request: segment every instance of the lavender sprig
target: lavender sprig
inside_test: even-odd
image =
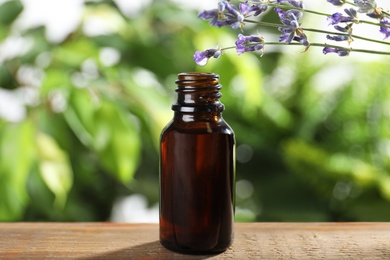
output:
[[[238,38],[238,39],[235,44],[236,44],[236,50],[238,54],[239,55],[240,55],[246,52],[253,52],[263,50],[264,46],[264,39],[260,36],[253,35],[247,36],[240,34],[239,33]]]
[[[299,42],[306,47],[310,45],[305,34],[303,30],[300,25],[299,21],[304,14],[300,11],[292,9],[286,12],[279,8],[274,9],[278,15],[283,25],[278,28],[283,34],[280,36],[279,41],[288,44],[292,42],[293,40]]]
[[[201,12],[198,17],[205,20],[210,20],[210,25],[217,27],[231,26],[234,29],[240,28],[242,31],[246,23],[256,23],[260,26],[276,28],[282,33],[279,37],[279,42],[267,41],[261,36],[257,35],[244,36],[246,35],[239,33],[235,46],[223,48],[208,49],[205,51],[197,51],[194,56],[195,62],[202,66],[206,64],[211,57],[218,58],[227,50],[235,48],[239,56],[246,52],[258,52],[262,55],[264,51],[264,46],[269,45],[300,45],[305,47],[305,52],[310,46],[319,47],[323,47],[323,54],[334,53],[340,56],[346,56],[353,52],[360,52],[384,55],[390,55],[390,52],[385,52],[367,49],[356,49],[322,43],[311,43],[308,38],[305,32],[313,32],[326,34],[326,40],[339,42],[346,41],[349,45],[356,39],[390,45],[390,43],[357,35],[352,34],[353,27],[361,23],[379,26],[379,30],[386,38],[390,36],[390,15],[381,8],[377,6],[375,0],[354,0],[353,3],[347,0],[326,0],[330,3],[335,6],[351,5],[353,7],[344,9],[344,13],[336,12],[333,14],[328,14],[314,10],[305,9],[304,5],[302,0],[254,0],[239,3],[238,8],[229,1],[222,1],[218,4],[218,8]],[[312,28],[302,27],[302,19],[305,13],[316,15],[325,16],[329,24],[333,26],[336,32]],[[252,20],[249,18],[259,16],[271,7],[280,19],[280,24]],[[360,19],[359,14],[364,14],[368,17],[376,20],[376,22]]]
[[[210,25],[217,27],[230,26],[234,29],[244,26],[243,22],[245,18],[252,15],[257,16],[259,15],[267,9],[267,5],[263,4],[258,4],[250,6],[247,2],[243,3],[240,3],[239,8],[233,5],[231,5],[229,1],[220,1],[217,9],[210,10],[206,10],[200,13],[197,17],[206,20],[210,20]]]
[[[204,51],[196,51],[194,55],[194,60],[198,65],[202,66],[206,65],[208,61],[211,57],[216,58],[220,57],[222,53],[221,49],[219,48],[216,48],[212,49],[208,49]]]

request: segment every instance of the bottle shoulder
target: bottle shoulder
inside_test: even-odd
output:
[[[221,118],[220,120],[216,121],[205,121],[185,122],[177,120],[171,120],[162,131],[162,135],[171,132],[176,132],[194,134],[219,133],[229,135],[234,135],[233,129],[229,126],[227,122]]]

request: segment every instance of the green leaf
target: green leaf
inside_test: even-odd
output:
[[[94,135],[93,133],[94,129],[94,115],[96,111],[97,107],[96,102],[94,102],[90,94],[84,89],[74,89],[69,99],[69,106],[65,113],[65,117],[67,122],[76,135],[82,143],[88,147],[93,147],[93,143]]]
[[[15,89],[18,85],[14,76],[8,67],[3,65],[1,66],[0,64],[0,85],[2,88],[11,89]]]
[[[390,201],[390,176],[384,175],[379,179],[378,183],[379,189],[382,195],[386,200]]]
[[[142,119],[144,124],[143,127],[147,129],[150,133],[151,139],[156,149],[159,150],[159,142],[161,131],[173,117],[173,113],[171,109],[172,101],[168,95],[160,89],[157,81],[155,76],[152,72],[142,69],[137,69],[133,71],[121,69],[123,70],[119,70],[119,76],[115,76],[118,78],[110,78],[110,80],[122,80],[123,83],[126,90],[125,93],[131,98],[134,103],[130,108],[134,111],[137,109],[140,111],[136,114],[143,118]],[[142,74],[145,75],[144,78],[150,78],[147,80],[140,80]],[[132,79],[138,79],[136,82]]]
[[[141,142],[135,117],[129,114],[118,105],[101,97],[100,101],[94,100],[90,93],[84,89],[75,89],[70,99],[70,105],[65,114],[65,118],[72,129],[81,142],[98,156],[102,166],[111,174],[116,178],[123,183],[127,183],[132,180],[134,174],[138,166],[141,146]]]
[[[33,162],[34,148],[33,142],[34,126],[30,121],[26,121],[20,124],[8,124],[0,128],[0,211],[0,221],[10,221],[20,219],[28,202],[28,196],[26,188],[26,185],[32,163]]]
[[[6,38],[7,38],[9,31],[9,29],[8,28],[4,26],[0,26],[0,42],[4,40]]]
[[[18,16],[22,11],[23,10],[23,6],[21,2],[17,0],[12,0],[6,2],[1,5],[0,6],[0,23],[3,25],[8,25],[12,23]]]
[[[99,49],[93,42],[85,38],[81,38],[76,41],[70,41],[63,44],[54,49],[52,53],[53,54],[54,62],[59,62],[63,65],[73,68],[79,68],[80,66],[85,60],[90,59],[98,60]]]
[[[73,174],[67,154],[61,149],[53,138],[43,133],[39,133],[36,138],[37,145],[39,158],[39,168],[41,176],[47,186],[50,190],[55,195],[55,199],[54,206],[61,209],[65,206],[67,195],[72,186],[73,182]]]
[[[44,95],[48,95],[50,91],[54,89],[61,88],[62,89],[67,86],[69,86],[69,75],[62,70],[60,69],[47,69],[45,75],[43,83],[42,81],[41,94]]]
[[[136,123],[131,117],[126,117],[125,113],[113,104],[109,102],[105,102],[96,114],[96,119],[98,119],[97,130],[95,133],[95,146],[96,146],[102,149],[100,156],[103,164],[117,179],[123,183],[127,183],[131,181],[139,163],[140,145],[140,139]]]

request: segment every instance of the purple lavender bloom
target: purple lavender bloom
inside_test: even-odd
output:
[[[352,24],[348,24],[348,25],[344,27],[337,25],[334,26],[335,29],[341,32],[350,33],[352,33]]]
[[[216,58],[220,57],[222,53],[220,49],[218,48],[214,49],[208,49],[202,52],[200,51],[196,51],[194,55],[194,60],[197,64],[201,66],[205,66],[210,58],[212,57]]]
[[[377,8],[377,4],[375,0],[354,0],[354,2],[359,9],[357,11],[361,13],[366,13],[366,15],[372,18],[381,20],[384,16],[384,15],[381,8]]]
[[[348,56],[349,54],[349,50],[341,48],[325,47],[323,50],[323,54],[334,53],[335,53],[340,56]]]
[[[345,13],[350,17],[353,18],[357,18],[357,11],[355,9],[351,8],[347,9],[344,9]]]
[[[247,36],[240,34],[239,33],[238,38],[238,39],[235,44],[236,44],[236,50],[238,54],[239,55],[240,55],[246,52],[252,52],[262,50],[264,47],[264,41],[261,37],[253,35]]]
[[[303,16],[303,12],[302,12],[298,10],[291,9],[285,12],[285,11],[279,8],[275,8],[274,10],[278,15],[280,19],[280,20],[283,24],[284,25],[280,27],[277,29],[283,33],[280,37],[279,40],[281,42],[285,42],[286,44],[290,44],[293,40],[299,42],[303,45],[305,46],[309,46],[309,43],[306,36],[303,32],[302,28],[300,26],[299,19]]]
[[[358,21],[357,20],[357,13],[355,9],[351,8],[350,9],[346,9],[344,10],[345,12],[348,16],[344,16],[343,14],[337,12],[327,18],[328,21],[330,25],[335,25],[339,23],[354,22]]]
[[[215,9],[211,10],[205,10],[198,15],[198,18],[200,18],[204,20],[211,20],[210,23],[210,24],[214,24],[218,21],[219,15],[219,11],[218,9]]]
[[[235,29],[239,28],[242,24],[244,19],[244,15],[238,10],[236,6],[232,5],[227,1],[223,1],[218,3],[218,9],[208,10],[206,10],[202,12],[198,15],[198,18],[200,18],[204,20],[210,20],[210,25],[217,27],[230,26],[234,29]]]
[[[303,11],[302,13],[301,11],[292,9],[285,12],[285,11],[280,8],[274,8],[275,11],[278,15],[281,22],[285,25],[291,25],[291,23],[298,24],[299,24],[299,19],[301,19],[303,15]]]
[[[210,10],[205,10],[198,15],[198,19],[199,18],[206,20],[214,19],[218,19],[219,11],[218,9],[214,9]]]
[[[375,1],[376,0],[354,0],[355,5],[360,8],[357,11],[361,13],[372,13],[376,9],[377,5]]]
[[[383,18],[380,22],[381,25],[388,25],[386,26],[381,26],[380,29],[380,33],[384,34],[385,36],[384,40],[390,36],[390,28],[388,27],[390,24],[390,20],[386,18]]]
[[[365,14],[371,18],[377,19],[381,20],[384,16],[384,15],[381,8],[377,8],[375,9],[371,12]]]
[[[352,40],[350,36],[348,35],[336,35],[334,36],[328,35],[325,37],[329,40],[338,41],[346,41],[351,42]]]
[[[277,0],[277,3],[280,4],[284,4],[286,3],[291,5],[295,7],[303,9],[304,7],[302,0]]]
[[[262,13],[267,10],[268,6],[265,4],[256,4],[251,6],[247,3],[249,2],[247,1],[243,3],[240,3],[239,8],[241,13],[246,17],[250,16],[253,11],[255,13],[252,15],[256,16],[260,15]]]
[[[327,17],[327,21],[329,22],[329,25],[334,25],[339,23],[342,22],[343,22],[350,18],[348,17],[346,17],[341,14],[342,13],[337,12],[331,15],[332,16]]]
[[[300,34],[302,35],[298,35],[293,38],[293,40],[298,42],[302,45],[306,47],[309,47],[310,43],[308,42],[307,37],[305,34]]]
[[[328,2],[336,6],[340,6],[344,4],[345,2],[345,0],[327,0]]]

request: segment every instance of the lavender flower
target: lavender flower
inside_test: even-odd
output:
[[[383,18],[380,22],[381,25],[388,25],[386,26],[381,26],[380,29],[380,33],[384,34],[385,35],[384,39],[388,38],[390,35],[390,28],[387,26],[390,25],[390,20],[386,18]]]
[[[293,39],[293,40],[298,42],[302,45],[306,47],[309,47],[310,45],[309,41],[308,41],[307,37],[303,32],[302,34],[296,35]],[[309,48],[304,49],[306,50]]]
[[[280,4],[284,4],[286,3],[291,5],[295,7],[303,9],[304,7],[302,0],[277,0],[277,3]]]
[[[380,20],[384,17],[384,15],[381,8],[376,8],[371,12],[365,14],[371,18],[377,19]]]
[[[279,8],[275,8],[274,10],[278,15],[280,19],[280,20],[283,24],[284,25],[278,28],[283,34],[280,36],[279,40],[280,42],[284,42],[288,44],[290,44],[293,40],[299,42],[303,45],[305,46],[309,46],[309,43],[306,36],[303,31],[303,30],[300,26],[299,20],[303,15],[304,14],[300,11],[292,9],[287,11],[286,12]]]
[[[334,53],[338,54],[338,56],[347,56],[349,55],[349,51],[346,49],[341,48],[325,47],[323,50],[323,54]]]
[[[246,52],[252,52],[262,50],[264,47],[264,41],[262,37],[256,36],[255,35],[245,36],[239,33],[238,38],[238,39],[235,44],[236,44],[236,50],[238,54],[239,55],[240,55]]]
[[[201,66],[205,66],[211,57],[216,58],[220,57],[222,53],[220,48],[216,48],[214,49],[208,49],[202,52],[200,51],[196,51],[194,55],[194,60],[197,64]]]
[[[239,8],[242,14],[246,17],[250,16],[253,11],[255,13],[252,15],[256,16],[260,15],[262,13],[267,10],[268,6],[265,4],[256,4],[251,6],[247,3],[249,2],[247,1],[243,3],[240,3]]]
[[[262,20],[257,22],[259,26],[277,27],[280,32],[279,41],[288,44],[296,42],[306,47],[306,51],[310,46],[323,47],[323,54],[334,53],[340,56],[346,56],[353,52],[360,52],[390,55],[390,52],[386,52],[369,49],[350,49],[345,47],[323,43],[314,42],[310,44],[305,33],[306,31],[322,33],[329,33],[326,37],[327,40],[339,42],[346,41],[350,43],[355,39],[379,43],[388,44],[387,43],[352,34],[352,27],[359,26],[360,23],[380,27],[380,31],[386,38],[390,37],[390,14],[378,6],[375,0],[326,0],[334,6],[341,6],[345,4],[353,5],[355,7],[344,9],[344,12],[338,12],[333,14],[327,18],[328,23],[334,27],[337,33],[309,27],[304,29],[301,26],[301,22],[304,12],[313,14],[324,15],[324,13],[311,10],[304,9],[303,0],[242,0],[237,7],[231,4],[231,0],[223,0],[218,4],[218,8],[201,12],[198,17],[204,20],[210,20],[210,24],[217,27],[230,26],[235,29],[240,28],[241,30],[245,26],[244,22],[256,23],[256,21],[250,20],[244,20],[250,16],[259,16],[271,6],[279,6],[273,10],[277,13],[282,25],[276,23],[263,21]],[[208,49],[204,51],[197,51],[194,55],[194,59],[196,63],[202,66],[206,65],[209,59],[213,57],[218,59],[224,50],[235,48],[239,56],[246,52],[263,51],[266,44],[280,44],[272,41],[267,42],[260,36],[239,34],[234,46],[224,48]],[[369,17],[376,19],[377,23],[363,19],[359,20],[358,13],[363,13]]]
[[[352,23],[348,24],[348,25],[344,27],[337,25],[334,26],[335,29],[341,32],[344,32],[350,34],[352,33]]]
[[[210,25],[217,27],[230,26],[234,29],[235,29],[239,28],[242,24],[244,19],[244,15],[238,10],[236,6],[232,5],[227,1],[223,1],[218,3],[218,9],[208,10],[206,10],[202,12],[198,15],[198,18],[200,18],[204,20],[211,20]]]
[[[211,10],[205,10],[198,15],[198,18],[200,18],[204,20],[211,20],[210,23],[210,24],[215,23],[218,19],[219,15],[219,11],[218,9],[215,9]]]
[[[352,42],[353,41],[351,37],[348,35],[336,35],[334,36],[328,35],[325,37],[329,40],[338,41],[348,41],[348,43]]]
[[[372,18],[380,20],[384,17],[384,15],[381,8],[377,8],[377,2],[376,4],[375,0],[354,0],[354,2],[359,9],[357,11],[361,13],[366,13],[366,15]]]
[[[376,0],[354,0],[355,5],[360,8],[357,11],[361,13],[369,13],[374,12],[375,8],[376,10],[377,5],[375,1]]]
[[[351,8],[350,9],[346,9],[344,10],[345,12],[348,16],[344,16],[343,14],[337,12],[327,18],[328,21],[330,25],[335,25],[339,23],[353,22],[357,22],[357,13],[355,9]]]
[[[344,0],[327,0],[327,1],[336,6],[340,6],[344,4],[346,1]]]

